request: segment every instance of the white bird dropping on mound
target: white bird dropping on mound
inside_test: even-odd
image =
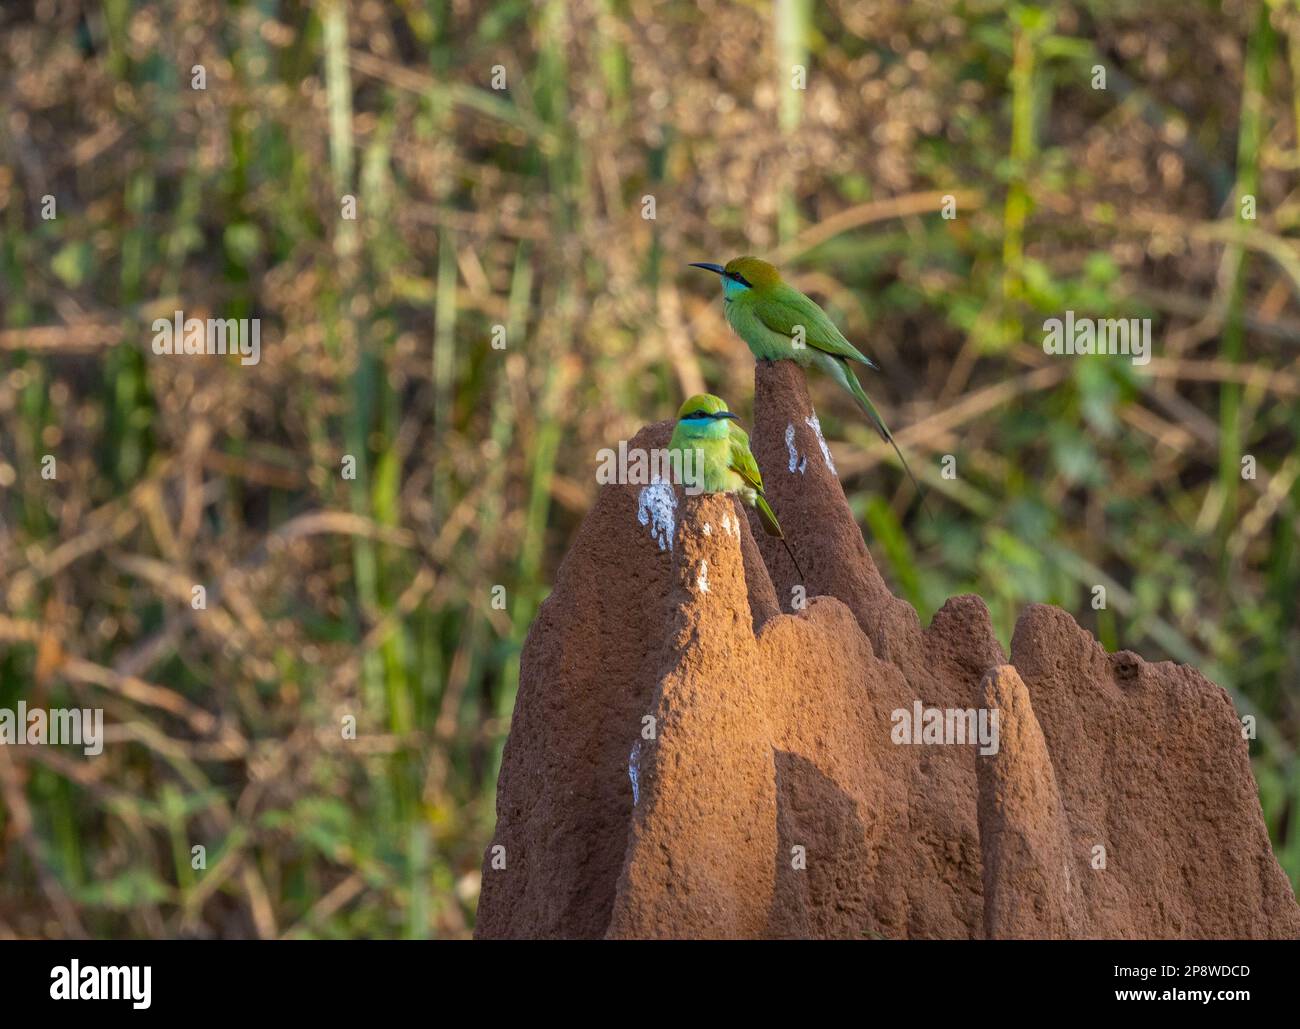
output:
[[[815,412],[804,420],[814,431],[828,469],[838,478],[838,474],[828,446],[824,438],[820,425],[818,417]]]
[[[672,550],[675,524],[676,495],[671,485],[659,480],[641,488],[638,505],[638,519],[641,525],[649,525],[652,538],[656,540],[660,550]]]
[[[792,423],[787,426],[785,434],[785,441],[789,455],[789,470],[792,474],[796,470],[801,474],[805,474],[807,463],[807,458],[804,454],[801,458],[795,446],[795,440],[796,432]]]

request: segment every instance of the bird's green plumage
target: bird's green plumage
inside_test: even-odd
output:
[[[749,435],[730,417],[725,402],[713,395],[701,394],[688,399],[682,406],[669,446],[670,451],[678,451],[679,467],[696,467],[692,462],[698,461],[699,484],[704,492],[725,492],[739,494],[746,503],[757,510],[765,530],[771,535],[784,538],[777,518],[763,495],[762,477],[749,445]],[[695,412],[703,412],[707,417],[687,417]],[[692,458],[685,456],[688,451],[695,451]]]
[[[730,468],[753,494],[747,501],[757,509],[766,532],[771,535],[783,538],[783,534],[774,512],[764,497],[762,478],[750,448],[748,434],[739,426],[733,422],[728,424],[730,439]]]
[[[775,266],[754,257],[747,256],[733,259],[726,266],[698,265],[721,275],[723,281],[725,316],[731,328],[743,339],[757,360],[793,360],[802,367],[817,366],[849,392],[864,409],[882,438],[891,445],[923,500],[925,495],[874,404],[866,394],[849,362],[857,362],[873,368],[879,367],[851,344],[815,302],[782,280]],[[803,330],[803,346],[796,346],[800,326]]]
[[[726,318],[733,328],[749,346],[756,357],[771,359],[791,359],[805,367],[812,363],[816,351],[874,366],[872,362],[857,350],[842,334],[822,309],[811,299],[787,284],[779,282],[772,285],[741,290],[726,301]],[[802,325],[804,348],[795,347],[795,339]]]

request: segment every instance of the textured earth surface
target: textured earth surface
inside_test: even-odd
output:
[[[525,644],[519,693],[498,786],[498,826],[484,859],[478,937],[1300,937],[1300,907],[1271,851],[1237,714],[1225,692],[1191,668],[1106,651],[1062,609],[1033,605],[1018,620],[1009,657],[994,637],[985,603],[973,596],[952,598],[923,629],[912,607],[889,593],[850,513],[797,367],[784,362],[757,366],[753,444],[771,500],[806,576],[806,600],[785,551],[730,496],[687,496],[660,485],[605,485],[583,525]],[[914,713],[920,708],[981,712],[997,721],[997,750],[977,743],[900,742],[900,712]],[[666,421],[641,430],[631,447],[664,447],[672,426]]]

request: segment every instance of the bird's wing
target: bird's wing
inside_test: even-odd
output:
[[[730,427],[730,468],[751,488],[761,495],[764,490],[760,471],[749,447],[748,433],[733,423]]]
[[[755,507],[766,532],[775,537],[784,538],[777,518],[764,496],[761,474],[750,449],[747,433],[733,423],[730,427],[730,469],[738,475],[744,483],[755,491]]]
[[[756,297],[752,307],[761,322],[771,331],[792,338],[798,325],[803,325],[805,342],[812,347],[835,356],[860,362],[874,368],[879,367],[854,347],[842,334],[822,309],[811,299],[787,284],[781,283],[766,290],[762,296]]]

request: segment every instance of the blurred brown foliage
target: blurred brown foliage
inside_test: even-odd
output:
[[[280,3],[267,10],[199,1],[70,3],[7,3],[0,27],[0,705],[103,706],[109,735],[102,757],[54,746],[0,750],[0,933],[40,936],[465,936],[471,930],[500,746],[515,696],[518,646],[594,490],[594,453],[675,410],[683,395],[708,386],[748,411],[753,359],[725,327],[714,283],[683,265],[753,252],[779,261],[885,369],[866,384],[930,485],[939,516],[918,520],[904,476],[832,384],[812,383],[838,468],[879,564],[926,619],[953,592],[980,592],[1005,636],[1024,602],[1047,600],[1071,609],[1108,644],[1196,663],[1259,721],[1255,771],[1279,855],[1294,880],[1300,872],[1297,562],[1300,90],[1300,17],[1291,1],[1226,3],[750,2],[595,0]],[[1151,317],[1156,344],[1151,364],[1047,357],[1040,325],[1068,308],[1095,317]],[[186,316],[261,319],[261,363],[154,355],[152,322]]]

